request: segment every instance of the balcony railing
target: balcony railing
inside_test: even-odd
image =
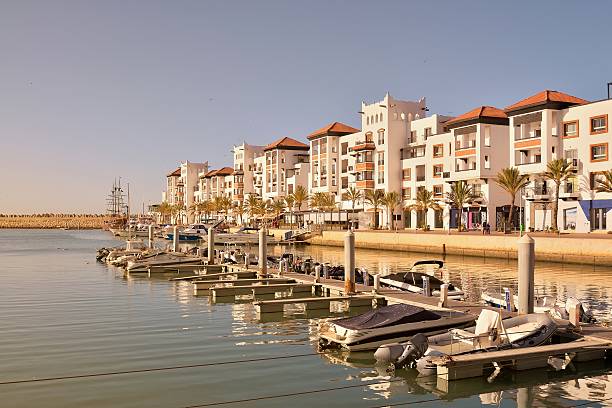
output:
[[[542,137],[541,136],[541,130],[537,130],[524,135],[515,135],[514,141],[515,140],[516,141],[533,139]]]
[[[534,164],[538,164],[542,162],[541,157],[537,159],[535,159],[531,161],[520,163],[516,163],[517,166],[524,165]]]
[[[416,181],[419,182],[425,181],[425,176],[423,175],[421,176],[417,175],[416,177]]]
[[[475,148],[476,146],[476,141],[474,140],[470,140],[466,142],[468,143],[462,143],[464,144],[458,143],[456,143],[455,148],[457,150],[462,150],[466,149]]]

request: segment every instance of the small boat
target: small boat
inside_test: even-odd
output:
[[[501,315],[498,311],[483,309],[480,314],[475,326],[464,330],[460,329],[454,329],[446,333],[428,337],[421,334],[415,336],[406,343],[386,344],[378,348],[374,355],[378,362],[391,363],[398,367],[415,366],[421,375],[435,375],[436,365],[432,360],[442,357],[538,346],[548,341],[556,331],[557,325],[548,313],[529,314],[502,320]]]
[[[208,228],[206,225],[197,223],[195,224],[191,224],[185,229],[179,232],[179,241],[196,241],[202,239],[203,236],[207,234]],[[166,240],[174,240],[174,235],[172,227],[165,235]],[[170,228],[166,227],[166,231]]]
[[[380,278],[380,283],[384,285],[406,291],[422,294],[424,291],[423,286],[425,277],[428,278],[430,291],[432,296],[438,296],[440,292],[440,288],[442,284],[448,284],[448,299],[462,299],[464,294],[462,290],[451,283],[442,280],[424,271],[419,271],[415,269],[419,266],[426,265],[435,265],[440,270],[444,265],[443,261],[437,260],[425,260],[415,262],[412,267],[408,272],[401,272],[388,275]]]
[[[467,326],[474,323],[474,316],[458,312],[437,311],[429,310],[416,306],[404,304],[396,304],[372,310],[357,316],[322,322],[319,326],[319,349],[341,348],[351,351],[372,350],[382,345],[393,341],[400,342],[408,340],[418,333],[423,333],[431,335],[445,332],[452,328]]]
[[[595,323],[595,319],[590,309],[576,298],[570,297],[565,302],[559,300],[555,297],[551,296],[536,296],[534,300],[534,313],[549,313],[555,318],[565,320],[569,320],[569,310],[571,306],[576,305],[580,308],[580,320],[584,323]],[[491,306],[507,310],[507,303],[505,293],[486,291],[481,294],[481,300],[485,303]],[[514,294],[513,298],[512,311],[518,311],[517,307],[519,300],[518,296]]]

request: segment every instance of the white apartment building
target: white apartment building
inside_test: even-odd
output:
[[[255,159],[264,155],[264,146],[260,146],[250,145],[245,142],[240,145],[234,146],[233,150],[234,158],[234,166],[233,181],[232,199],[235,204],[242,202],[251,194],[258,194],[255,187],[256,175],[255,170],[256,168]]]
[[[200,187],[201,195],[200,194],[201,201],[214,200],[214,198],[224,196],[232,198],[233,194],[233,179],[234,169],[230,167],[222,167],[224,168],[209,171],[205,173],[200,173],[199,183]]]
[[[197,200],[200,193],[199,188],[199,180],[198,175],[202,172],[208,170],[208,162],[200,163],[186,161],[181,163],[177,169],[166,175],[166,191],[162,193],[162,202],[166,202],[171,205],[179,205],[185,209],[180,216],[189,220],[190,216],[186,210]]]
[[[264,201],[277,199],[285,196],[291,193],[297,184],[302,184],[306,187],[308,180],[308,174],[309,146],[292,138],[284,137],[264,147],[264,155],[254,158],[255,173],[254,177],[255,179],[254,190]]]
[[[559,210],[557,222],[560,230],[581,232],[602,231],[611,231],[612,227],[608,217],[612,216],[612,195],[595,191],[595,181],[601,172],[612,168],[612,163],[609,157],[609,147],[612,142],[608,119],[612,113],[612,100],[604,100],[591,103],[585,100],[557,91],[545,90],[509,106],[505,110],[510,120],[510,165],[515,166],[524,174],[529,174],[531,181],[520,198],[525,227],[532,230],[546,230],[551,226],[552,206],[556,198],[554,194],[554,183],[541,176],[549,161],[559,158],[564,158],[571,161],[576,174],[562,184],[559,196]]]

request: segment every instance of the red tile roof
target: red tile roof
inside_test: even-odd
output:
[[[217,170],[213,172],[212,176],[225,176],[232,175],[234,171],[234,169],[230,167],[224,167],[222,168]]]
[[[550,90],[545,90],[513,104],[503,110],[507,112],[531,106],[535,106],[551,102],[558,102],[565,103],[569,105],[575,105],[587,103],[589,101],[557,91]]]
[[[201,178],[208,178],[212,176],[217,170],[211,170],[207,172],[207,173],[200,177]]]
[[[461,115],[454,118],[446,122],[446,126],[453,124],[470,120],[482,118],[507,118],[507,115],[501,110],[497,108],[490,106],[481,106]]]
[[[179,166],[177,169],[166,175],[168,176],[166,177],[181,176],[181,169]]]
[[[274,149],[299,150],[309,150],[309,146],[294,139],[288,137],[284,137],[272,143],[265,146],[264,150],[266,151]]]
[[[347,125],[340,122],[333,122],[326,126],[311,133],[308,137],[309,140],[315,138],[319,136],[330,134],[338,134],[342,135],[355,133],[360,131],[359,130]]]

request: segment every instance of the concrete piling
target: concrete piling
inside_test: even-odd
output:
[[[209,228],[207,232],[208,232],[208,236],[207,249],[208,253],[207,256],[208,260],[208,264],[212,265],[215,263],[214,260],[214,241],[215,239],[214,234],[214,230],[213,228]]]
[[[373,292],[375,293],[379,293],[380,289],[380,274],[375,274],[374,277],[374,287]]]
[[[174,252],[179,252],[179,235],[178,226],[175,225],[173,228],[173,243],[172,248]]]
[[[423,276],[422,279],[423,283],[422,281],[423,295],[426,296],[431,296],[431,294],[429,278],[428,276]]]
[[[325,279],[329,279],[329,268],[327,264],[324,264],[322,268],[323,274],[323,278]]]
[[[149,225],[148,228],[148,246],[149,248],[153,248],[154,238],[154,227],[153,225]]]
[[[511,289],[509,288],[504,288],[504,293],[506,305],[506,310],[511,312],[514,311],[514,296]]]
[[[267,275],[267,237],[265,228],[261,227],[259,231],[259,275]]]
[[[440,287],[440,299],[438,305],[440,307],[448,307],[448,284],[442,284]]]
[[[249,269],[250,265],[250,255],[249,253],[245,253],[244,258],[244,265],[245,269]]]
[[[345,236],[344,244],[344,248],[345,262],[344,261],[345,294],[355,294],[355,238],[354,234],[352,230],[348,230]]]
[[[319,263],[318,265],[316,265],[314,269],[315,273],[315,283],[318,283],[320,280],[322,267]]]
[[[535,242],[529,235],[525,235],[518,240],[518,295],[519,299],[518,310],[519,314],[528,314],[534,312],[534,297],[535,299],[534,282],[535,254]]]

